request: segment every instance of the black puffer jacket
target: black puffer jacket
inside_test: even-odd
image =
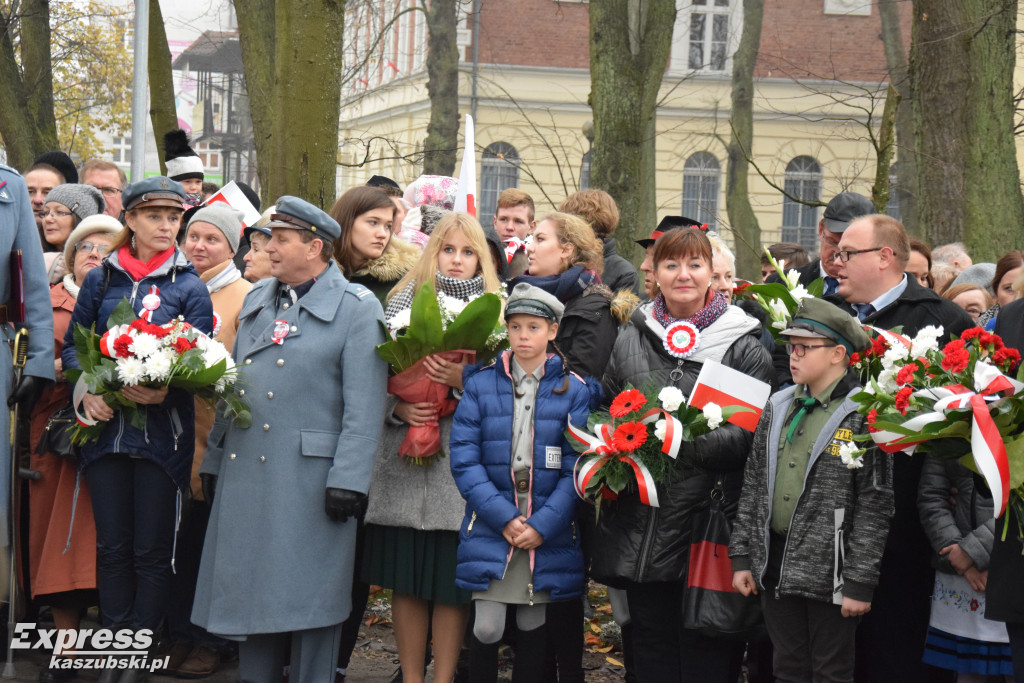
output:
[[[585,378],[599,378],[603,376],[616,339],[618,325],[611,312],[612,293],[606,286],[592,283],[578,296],[566,302],[555,342],[566,358],[570,369]]]
[[[604,265],[601,277],[603,283],[609,287],[614,293],[626,289],[639,296],[643,296],[642,281],[638,274],[637,269],[626,259],[617,253],[616,242],[615,238],[604,238],[603,261]]]
[[[716,482],[721,481],[725,491],[725,509],[731,517],[737,509],[744,467],[754,434],[729,423],[691,443],[683,443],[673,479],[659,486],[660,508],[643,505],[636,494],[625,494],[612,504],[603,504],[592,537],[593,558],[592,575],[598,581],[614,586],[636,583],[684,580],[692,531],[693,514],[707,508]],[[665,352],[659,324],[651,317],[652,302],[639,307],[618,337],[604,380],[606,402],[628,384],[638,387],[648,385],[675,386],[689,396],[705,359],[713,359],[765,382],[772,382],[771,358],[758,341],[759,323],[731,305],[718,320],[702,332],[700,345],[692,358],[681,361]],[[669,375],[677,368],[682,372],[680,379],[674,382]]]

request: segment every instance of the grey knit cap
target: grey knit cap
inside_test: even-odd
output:
[[[981,262],[968,267],[961,271],[949,285],[947,289],[960,284],[974,284],[980,286],[991,294],[994,294],[992,287],[992,281],[995,276],[996,264],[989,262]]]
[[[232,253],[237,252],[241,235],[243,214],[223,202],[217,202],[203,207],[194,213],[189,221],[188,227],[197,222],[210,223],[221,231],[230,245]]]
[[[47,195],[45,203],[55,202],[64,206],[80,220],[93,215],[103,213],[105,209],[105,201],[100,190],[90,185],[69,183],[55,186]]]

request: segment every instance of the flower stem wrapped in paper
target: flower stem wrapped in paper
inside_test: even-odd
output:
[[[456,400],[448,398],[450,387],[430,379],[425,364],[426,357],[437,354],[451,362],[489,362],[508,344],[500,322],[502,299],[498,294],[486,293],[466,303],[446,297],[440,300],[432,282],[426,282],[418,289],[408,312],[408,318],[397,316],[390,321],[393,328],[387,332],[392,339],[377,347],[377,354],[389,364],[395,373],[388,381],[388,392],[408,403],[428,402],[437,407],[437,418],[451,414],[457,405]],[[418,465],[430,465],[436,455],[444,456],[437,420],[424,425],[410,426],[405,438],[399,448],[399,455]]]
[[[798,280],[800,276],[796,270],[784,271],[785,261],[776,261],[766,247],[765,254],[776,270],[781,282],[758,284],[745,283],[738,286],[733,293],[733,297],[739,299],[751,299],[757,302],[766,313],[769,321],[768,329],[777,342],[782,341],[781,332],[787,328],[801,300],[810,297],[820,298],[824,290],[823,278],[816,279],[805,288]]]
[[[184,390],[212,404],[223,400],[227,416],[242,428],[251,426],[251,414],[248,405],[232,391],[238,378],[238,370],[225,346],[178,318],[163,325],[152,324],[144,317],[138,317],[127,299],[122,299],[108,318],[106,332],[98,336],[93,328],[76,325],[73,333],[77,359],[82,369],[68,369],[64,372],[74,386],[73,399],[76,409],[77,425],[71,437],[76,445],[98,440],[107,424],[85,418],[77,408],[86,392],[101,396],[110,407],[123,413],[132,425],[140,429],[145,429],[146,410],[124,396],[121,389],[131,386],[166,387]]]
[[[570,424],[566,435],[582,457],[577,461],[575,481],[578,496],[600,506],[602,500],[615,500],[624,491],[637,492],[642,503],[659,508],[658,486],[670,480],[677,470],[678,456],[682,442],[692,442],[729,421],[753,432],[770,391],[769,385],[713,361],[705,361],[689,400],[674,386],[641,390],[629,387],[614,398],[608,411],[591,414],[586,430]]]
[[[853,396],[869,424],[869,438],[886,452],[926,452],[941,458],[957,459],[984,477],[993,494],[995,515],[1000,516],[1008,504],[1024,509],[1024,386],[1018,351],[1005,347],[1000,337],[975,326],[941,347],[938,341],[943,335],[942,328],[926,327],[914,339],[881,330],[872,349],[850,361],[865,374],[865,390]]]

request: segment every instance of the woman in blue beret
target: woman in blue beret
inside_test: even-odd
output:
[[[194,448],[194,400],[185,390],[137,385],[124,388],[123,396],[147,408],[145,429],[134,428],[120,411],[112,409],[101,396],[86,394],[79,408],[86,418],[108,424],[97,442],[82,446],[79,467],[89,485],[97,531],[97,581],[104,627],[157,630],[161,625],[167,601],[172,570],[174,542],[182,496],[188,487]],[[73,332],[75,325],[94,326],[99,335],[108,329],[108,317],[122,299],[127,299],[137,313],[149,308],[151,323],[161,325],[180,317],[207,335],[212,335],[213,311],[208,290],[176,245],[185,194],[180,184],[165,177],[154,177],[131,185],[123,191],[126,227],[100,267],[92,269],[84,279],[64,341],[63,368],[80,368],[75,350]],[[102,683],[136,681],[143,671],[107,669],[100,678]]]

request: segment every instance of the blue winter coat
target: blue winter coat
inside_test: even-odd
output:
[[[509,369],[511,353],[505,350],[496,362],[467,377],[463,397],[456,411],[450,439],[451,467],[455,482],[467,504],[460,532],[456,585],[467,590],[486,590],[492,580],[502,578],[512,549],[501,534],[506,524],[521,514],[517,506],[511,458],[514,395]],[[549,591],[554,601],[580,596],[584,579],[583,559],[575,516],[578,498],[572,485],[577,454],[564,436],[570,415],[574,424],[586,424],[590,393],[585,383],[575,375],[569,375],[569,390],[563,394],[552,393],[563,385],[563,371],[561,359],[553,354],[546,362],[538,389],[534,420],[534,440],[530,511],[526,521],[543,537],[543,543],[534,550],[534,592]],[[560,449],[560,467],[547,468],[547,448]]]
[[[90,270],[84,279],[64,341],[62,359],[64,368],[79,368],[73,337],[75,325],[80,324],[87,328],[94,324],[97,334],[105,333],[109,316],[122,298],[127,298],[138,314],[143,310],[142,301],[152,286],[158,287],[161,305],[152,312],[150,322],[160,325],[180,316],[199,330],[212,336],[213,310],[208,290],[184,255],[176,249],[174,255],[161,266],[136,283],[120,264],[116,251],[104,259],[102,266]],[[148,407],[145,431],[134,428],[120,411],[116,411],[97,441],[82,446],[78,466],[83,469],[102,456],[111,453],[124,453],[146,457],[162,467],[182,492],[188,487],[194,451],[194,398],[185,390],[171,389],[162,405]]]

